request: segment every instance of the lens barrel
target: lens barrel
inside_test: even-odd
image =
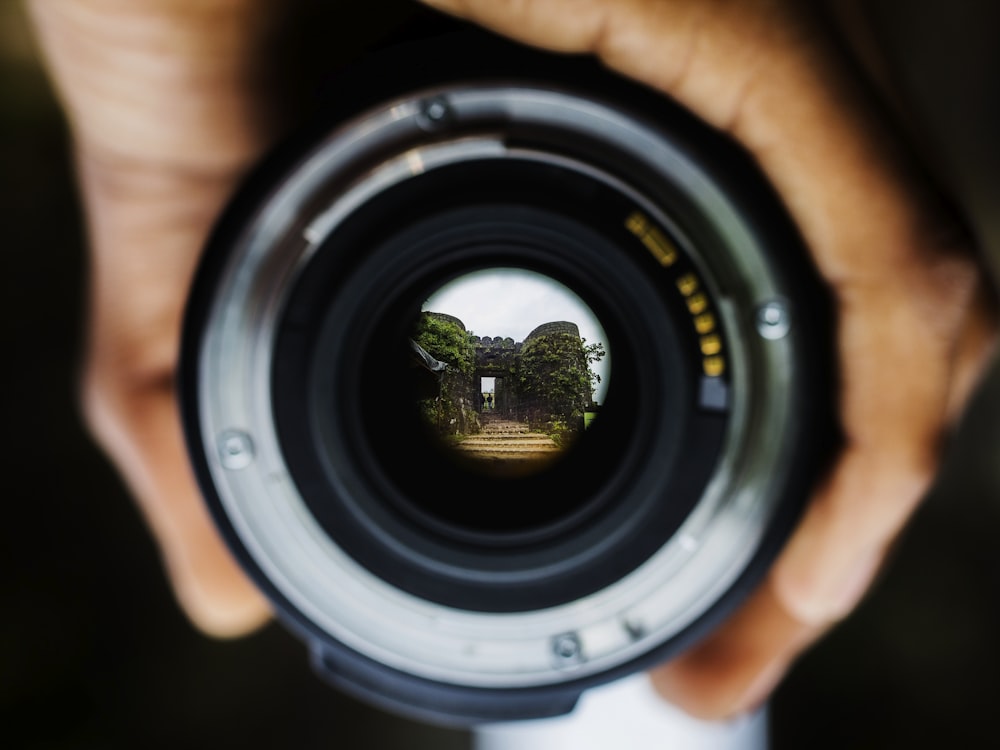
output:
[[[317,666],[330,680],[369,700],[422,718],[462,724],[551,715],[569,711],[583,690],[662,661],[699,637],[736,606],[761,577],[789,532],[831,446],[830,330],[825,295],[794,227],[746,153],[662,96],[613,76],[588,60],[544,55],[480,34],[463,34],[399,47],[359,67],[337,84],[329,112],[266,160],[234,199],[213,234],[193,287],[185,324],[180,385],[188,448],[207,501],[228,544],[286,622],[309,643]],[[575,322],[542,320],[522,341],[474,338],[448,309],[432,313],[459,332],[454,362],[416,343],[428,298],[450,282],[493,272],[530,274],[573,292],[600,323],[613,367],[598,405],[588,387],[529,402],[526,395],[549,388],[530,379],[559,341],[586,352]],[[504,472],[500,447],[487,463],[458,456],[450,444],[520,420],[526,431],[548,432],[568,446],[539,468]],[[500,287],[493,302],[524,309],[528,303]],[[487,405],[481,378],[503,381]],[[551,380],[566,375],[568,364],[545,370]]]

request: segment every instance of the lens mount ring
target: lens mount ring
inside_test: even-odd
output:
[[[429,89],[387,102],[339,126],[273,184],[238,231],[221,238],[214,269],[201,281],[203,302],[189,318],[186,366],[197,385],[189,391],[186,412],[205,489],[246,560],[287,615],[313,636],[418,678],[474,688],[511,689],[589,680],[646,662],[707,616],[737,585],[772,536],[780,515],[787,526],[790,474],[802,435],[803,370],[812,330],[797,321],[796,291],[777,264],[768,233],[752,222],[717,170],[709,171],[683,138],[678,144],[667,128],[612,101],[584,97],[571,90],[536,85],[473,82]],[[631,200],[645,227],[634,230],[637,240],[647,242],[650,231],[671,238],[697,271],[697,279],[714,305],[725,340],[729,422],[723,456],[695,509],[651,557],[619,580],[582,600],[536,611],[486,613],[441,605],[415,596],[375,576],[332,541],[307,506],[286,461],[272,410],[275,336],[289,306],[289,292],[330,237],[358,208],[398,183],[458,162],[518,160],[557,167],[603,183]],[[778,302],[793,322],[779,337],[759,334],[757,310]],[[571,660],[559,657],[552,646],[569,638],[579,646]],[[229,452],[236,434],[254,449],[237,461]]]

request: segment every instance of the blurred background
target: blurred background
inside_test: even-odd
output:
[[[0,11],[0,386],[4,516],[0,528],[0,744],[12,748],[255,747],[326,748],[468,748],[468,736],[400,720],[340,696],[310,674],[304,647],[276,625],[241,641],[219,642],[200,636],[183,618],[171,597],[151,539],[116,474],[82,429],[74,396],[81,343],[85,246],[64,121],[45,78],[20,3],[3,0]],[[802,659],[771,705],[775,749],[983,747],[995,744],[995,711],[1000,699],[1000,377],[995,374],[980,392],[950,450],[939,484],[912,522],[880,583],[855,614]],[[873,44],[883,51],[900,98],[899,116],[930,169],[955,199],[994,266],[1000,256],[1000,49],[995,42],[1000,3],[882,0],[866,4]],[[364,43],[345,4],[312,2],[310,33],[345,37],[338,53],[347,57]],[[369,18],[359,24],[370,38],[409,12],[403,3],[367,3]],[[315,70],[334,42],[301,46],[300,64]]]

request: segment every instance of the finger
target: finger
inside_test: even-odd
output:
[[[594,54],[615,71],[647,84],[677,99],[710,125],[730,133],[751,152],[778,189],[810,244],[831,245],[839,232],[855,231],[851,224],[857,215],[878,215],[886,227],[908,226],[914,216],[907,202],[890,200],[889,184],[911,199],[930,200],[911,184],[913,177],[898,142],[869,110],[865,92],[851,76],[821,23],[802,5],[762,0],[727,3],[689,0],[423,0],[426,4],[486,26],[520,41],[555,51]],[[816,250],[822,272],[830,278],[851,272],[873,250],[871,244],[842,243],[838,252]],[[890,269],[893,253],[902,243],[876,247]],[[862,225],[853,233],[862,238],[870,225]]]
[[[970,301],[962,279],[960,292],[918,288],[942,284],[942,277],[915,279],[896,295],[883,290],[881,299],[862,299],[857,302],[868,314],[844,301],[840,336],[842,369],[841,412],[846,445],[830,474],[816,492],[801,523],[774,568],[775,586],[786,607],[802,620],[818,624],[833,622],[847,614],[854,606],[877,571],[877,563],[921,502],[935,477],[950,428],[991,357],[996,342],[996,317],[983,281]]]
[[[101,159],[82,146],[78,155],[80,177],[90,221],[92,247],[90,276],[91,296],[83,404],[91,429],[123,474],[154,534],[179,601],[193,622],[206,633],[233,637],[256,628],[270,616],[267,605],[236,565],[214,527],[190,472],[178,415],[173,382],[184,302],[204,236],[236,178],[231,174],[191,176]]]
[[[190,278],[207,231],[240,174],[265,145],[274,126],[273,109],[266,107],[265,40],[280,5],[262,0],[215,0],[193,3],[182,0],[92,0],[69,3],[52,0],[32,0],[31,9],[49,68],[68,112],[75,142],[91,247],[89,320],[83,403],[91,428],[125,477],[155,535],[179,600],[196,624],[208,632],[231,636],[254,628],[268,616],[268,607],[236,566],[214,528],[190,474],[172,390],[179,341],[181,313]]]
[[[524,43],[559,52],[593,54],[618,72],[675,96],[709,122],[723,129],[731,122],[745,86],[761,58],[758,51],[773,39],[790,32],[782,17],[761,10],[767,4],[754,0],[738,3],[716,3],[693,0],[486,0],[423,0],[426,4],[474,22]]]
[[[234,561],[217,532],[190,472],[171,382],[163,381],[140,384],[115,382],[116,375],[103,373],[99,365],[88,379],[84,404],[90,426],[124,477],[156,539],[178,601],[191,620],[204,632],[226,638],[250,632],[268,620],[271,612],[265,600]]]
[[[757,708],[773,690],[798,654],[823,632],[823,628],[803,623],[786,611],[771,585],[767,582],[723,626],[698,645],[673,661],[652,671],[651,676],[654,686],[665,699],[698,718],[715,720],[734,716]]]

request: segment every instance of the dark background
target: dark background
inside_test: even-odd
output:
[[[208,640],[189,627],[171,598],[153,544],[118,477],[81,428],[75,397],[85,263],[81,224],[63,121],[43,74],[19,4],[5,1],[0,6],[0,420],[4,515],[0,533],[0,744],[18,748],[246,747],[341,748],[465,748],[467,737],[399,720],[345,698],[318,682],[307,669],[305,648],[275,625],[238,642]],[[1000,668],[1000,379],[994,375],[976,401],[951,449],[938,486],[916,516],[879,585],[855,614],[800,662],[772,702],[775,749],[983,747],[994,744]],[[960,205],[988,258],[1000,259],[1000,50],[995,43],[1000,4],[987,0],[944,3],[881,0],[870,5],[875,41],[885,51],[903,106],[899,115],[931,169]]]

